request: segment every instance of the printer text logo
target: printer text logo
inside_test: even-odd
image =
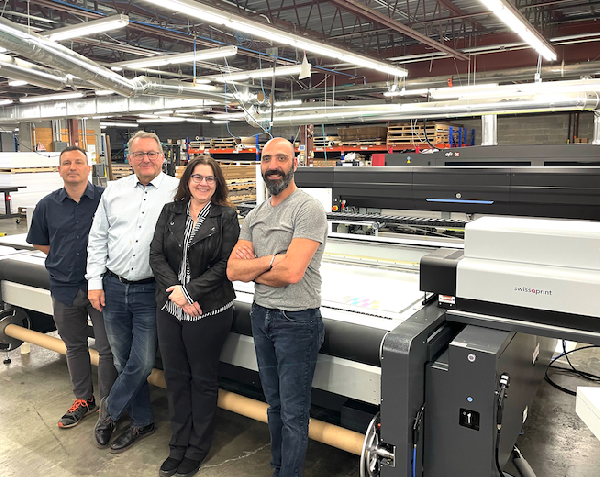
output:
[[[552,290],[545,290],[537,288],[523,287],[518,287],[514,286],[514,291],[518,292],[531,293],[537,295],[552,295]]]

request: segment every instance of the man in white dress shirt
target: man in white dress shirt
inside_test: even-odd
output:
[[[155,283],[149,263],[149,250],[158,217],[165,203],[172,201],[179,181],[162,173],[164,154],[159,138],[153,133],[139,131],[128,142],[128,159],[135,173],[109,184],[102,197],[89,235],[87,272],[88,286],[88,297],[93,307],[103,312],[107,334],[111,347],[115,366],[119,374],[108,397],[101,400],[100,416],[94,430],[94,439],[99,448],[107,447],[123,411],[127,410],[131,418],[131,425],[111,444],[111,453],[120,453],[131,447],[135,442],[154,433],[154,420],[150,402],[147,380],[154,364],[157,343],[156,326]]]

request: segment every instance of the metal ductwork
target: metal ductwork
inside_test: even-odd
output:
[[[481,145],[498,145],[497,132],[497,114],[489,114],[487,115],[482,115],[482,141]]]
[[[131,97],[135,95],[136,91],[135,87],[131,80],[122,77],[109,69],[105,68],[65,47],[36,34],[28,33],[11,22],[0,17],[0,45],[9,51],[46,65],[54,67],[85,80],[98,87],[112,90],[124,96]]]
[[[230,102],[234,100],[233,95],[223,93],[221,89],[207,85],[187,86],[181,84],[171,83],[164,81],[160,83],[153,79],[145,77],[137,77],[132,80],[135,90],[134,96],[148,95],[157,96],[162,96],[176,98],[203,99],[210,99],[222,101],[227,98]]]
[[[592,144],[599,145],[600,145],[600,111],[596,110],[595,112],[594,110],[594,122],[593,137]]]
[[[49,89],[57,90],[61,90],[68,86],[87,86],[81,81],[77,81],[74,77],[66,76],[60,72],[38,66],[23,60],[7,55],[0,55],[0,75],[13,79],[26,81],[29,84]]]
[[[300,108],[291,112],[275,112],[273,119],[275,126],[296,126],[309,123],[322,124],[329,124],[365,122],[380,122],[421,119],[450,119],[460,117],[479,116],[485,114],[508,114],[565,111],[594,111],[600,108],[600,96],[595,92],[557,93],[550,98],[546,95],[534,95],[514,96],[509,98],[477,99],[396,104],[379,103],[355,108]],[[268,123],[271,118],[270,113],[262,113],[246,120],[255,127],[260,123]]]

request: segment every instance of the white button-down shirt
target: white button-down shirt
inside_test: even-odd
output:
[[[152,277],[153,273],[149,264],[149,247],[154,235],[156,223],[164,205],[173,199],[180,180],[161,173],[146,186],[141,184],[135,174],[110,183],[103,194],[94,218],[88,241],[88,258],[86,275],[89,290],[102,289],[102,276],[107,269],[128,280],[135,281]]]

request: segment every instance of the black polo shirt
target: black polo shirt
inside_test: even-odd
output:
[[[28,243],[39,245],[51,245],[45,263],[50,276],[50,290],[53,297],[66,305],[71,306],[79,289],[87,290],[86,272],[88,235],[104,188],[96,186],[88,182],[86,190],[78,202],[68,197],[64,187],[51,193],[39,201],[34,211],[31,225],[26,239]]]

